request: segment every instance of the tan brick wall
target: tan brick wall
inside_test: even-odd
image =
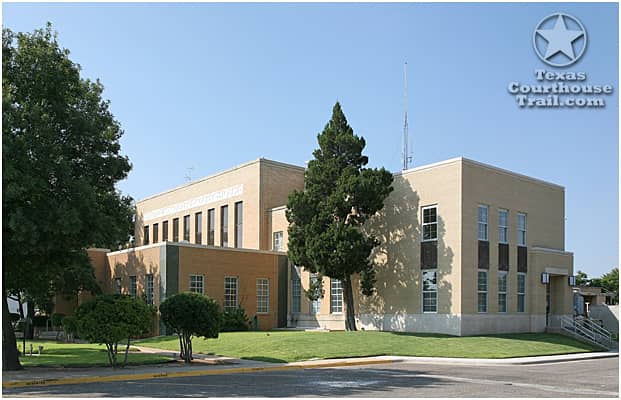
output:
[[[223,308],[224,296],[224,278],[228,276],[238,276],[238,301],[250,319],[257,314],[260,330],[277,328],[278,294],[278,258],[275,254],[259,253],[250,251],[180,247],[179,262],[179,291],[181,292],[189,290],[190,274],[205,275],[205,294],[215,299]],[[257,313],[256,282],[258,278],[269,278],[269,313]]]
[[[283,251],[286,252],[288,248],[287,246],[288,242],[288,228],[289,224],[286,218],[286,206],[280,207],[268,210],[268,236],[267,246],[266,250],[273,250],[273,236],[275,232],[283,232]]]
[[[283,221],[284,215],[284,211],[280,214],[274,216],[275,220],[271,221],[271,217],[269,210],[276,207],[286,206],[289,194],[294,190],[304,190],[304,168],[274,162],[265,159],[261,160],[260,206],[261,210],[265,210],[262,217],[261,238],[261,249],[268,250],[272,250],[272,235],[275,230],[271,228],[270,224],[276,224],[278,230],[282,230],[286,233],[286,217]]]
[[[195,243],[195,216],[196,212],[202,212],[202,244],[207,244],[207,213],[209,209],[215,209],[215,245],[219,247],[220,243],[221,206],[228,205],[228,247],[234,247],[235,231],[235,202],[243,201],[243,248],[259,249],[259,227],[261,215],[259,199],[259,176],[260,166],[259,159],[248,163],[148,198],[137,202],[137,215],[135,235],[137,245],[141,245],[143,241],[143,226],[148,224],[150,231],[150,238],[153,242],[152,225],[157,222],[159,226],[159,241],[162,240],[163,221],[168,220],[168,240],[173,241],[173,218],[179,218],[179,240],[183,241],[183,219],[184,215],[190,215],[190,243]],[[147,221],[142,221],[145,213],[235,186],[243,184],[243,194],[227,199],[212,202],[205,205]]]

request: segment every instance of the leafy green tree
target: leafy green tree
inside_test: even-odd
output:
[[[72,341],[75,334],[77,334],[78,325],[77,318],[72,315],[63,318],[61,322],[65,338],[65,341]]]
[[[127,295],[113,294],[115,295],[100,295],[80,305],[76,311],[77,329],[80,337],[95,343],[105,344],[107,351],[110,365],[114,368],[118,366],[118,343],[126,342],[124,359],[121,366],[126,365],[131,338],[135,338],[150,332],[155,311],[153,307],[146,304],[140,300]]]
[[[591,279],[591,286],[603,288],[606,291],[614,294],[611,300],[614,304],[618,303],[619,285],[619,272],[618,268],[613,268],[611,271],[603,275],[599,278],[595,278]]]
[[[319,148],[313,152],[314,159],[309,162],[305,175],[305,190],[295,191],[289,196],[287,214],[289,229],[288,255],[292,261],[310,271],[342,282],[346,316],[345,324],[346,330],[356,330],[352,278],[354,274],[360,274],[360,288],[363,294],[368,296],[373,294],[375,282],[374,266],[370,259],[371,250],[380,243],[373,235],[364,233],[361,229],[366,221],[384,207],[384,201],[392,190],[393,175],[384,169],[365,168],[369,159],[361,153],[365,146],[364,138],[356,136],[347,121],[338,101],[333,108],[332,118],[318,136]]]
[[[128,158],[121,155],[119,140],[123,132],[109,110],[109,102],[102,99],[103,85],[80,77],[80,66],[69,60],[69,50],[61,49],[49,23],[46,28],[29,33],[16,33],[4,28],[2,38],[2,123],[3,244],[3,370],[21,369],[16,349],[15,336],[9,324],[7,294],[23,293],[27,298],[46,304],[50,295],[58,292],[75,293],[81,290],[99,291],[85,248],[92,246],[116,248],[127,240],[132,229],[133,209],[131,197],[122,196],[115,188],[115,184],[126,177],[131,168]]]
[[[582,271],[578,270],[576,274],[576,285],[579,286],[588,286],[590,282],[590,281],[586,273]]]
[[[186,363],[190,363],[192,359],[192,337],[217,338],[219,334],[222,321],[222,317],[218,303],[214,300],[196,293],[188,292],[173,295],[165,299],[160,306],[161,318],[165,325],[178,335],[180,344],[180,356]]]

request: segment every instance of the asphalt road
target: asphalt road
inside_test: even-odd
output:
[[[334,397],[532,397],[618,397],[619,377],[619,358],[607,358],[596,360],[589,360],[533,365],[490,365],[486,366],[400,363],[354,367],[298,370],[175,378],[120,382],[23,388],[3,390],[3,396],[72,397],[114,396],[129,397],[135,396],[148,397],[227,397],[231,396],[290,397],[300,396],[307,397],[327,396]]]

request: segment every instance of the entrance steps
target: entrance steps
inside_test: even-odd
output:
[[[575,338],[610,350],[611,349],[618,348],[618,339],[615,334],[612,333],[600,326],[591,319],[582,317],[574,317],[574,318],[563,316],[560,321],[561,323],[560,328],[556,328],[559,332]],[[547,331],[553,331],[549,327]]]

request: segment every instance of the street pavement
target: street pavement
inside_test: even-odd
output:
[[[122,397],[229,397],[233,396],[288,397],[449,397],[597,397],[618,398],[619,358],[608,358],[553,362],[539,364],[431,363],[427,361],[403,359],[399,362],[341,367],[255,371],[172,378],[107,382],[84,383],[77,385],[61,385],[3,389],[3,396],[72,397],[117,396]]]

